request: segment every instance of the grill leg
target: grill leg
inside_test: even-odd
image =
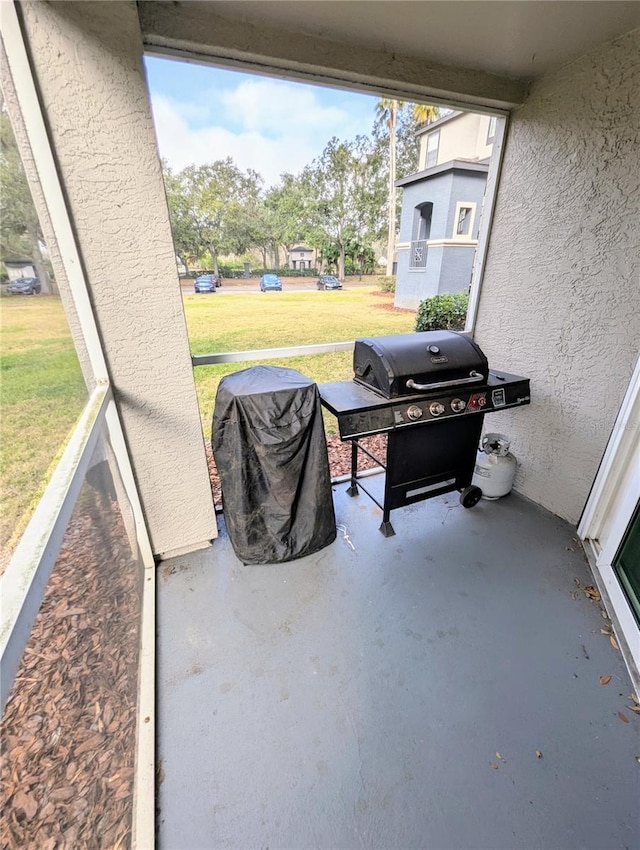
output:
[[[346,492],[347,492],[349,496],[354,497],[359,494],[357,483],[357,465],[358,461],[357,454],[357,440],[351,440],[351,476],[350,485]]]
[[[386,514],[387,518],[386,521],[383,517],[383,521],[379,527],[379,531],[387,538],[396,535],[392,525],[388,519],[388,510],[383,516]]]
[[[395,532],[390,521],[390,507],[391,489],[394,473],[394,452],[389,450],[393,440],[394,434],[389,434],[387,445],[384,499],[382,508],[383,512],[383,518],[379,530],[385,537],[395,536]]]

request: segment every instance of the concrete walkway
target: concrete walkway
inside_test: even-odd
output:
[[[640,847],[640,717],[627,709],[632,686],[620,654],[599,630],[607,625],[599,605],[581,590],[593,581],[572,527],[514,495],[464,511],[453,494],[393,512],[396,536],[385,540],[377,531],[381,513],[364,495],[350,500],[341,484],[333,489],[340,532],[336,542],[318,554],[289,564],[245,568],[236,558],[224,532],[211,550],[163,563],[158,580],[158,836],[163,850],[189,849],[426,848],[430,850],[628,848]]]

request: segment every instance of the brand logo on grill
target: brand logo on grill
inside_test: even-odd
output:
[[[448,358],[443,355],[439,355],[441,356],[432,356],[430,359],[432,363],[437,364],[446,363],[448,362]]]

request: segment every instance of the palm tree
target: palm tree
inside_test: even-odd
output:
[[[412,107],[412,117],[417,125],[421,125],[431,123],[440,117],[440,109],[429,104],[415,103]]]
[[[376,104],[376,119],[379,124],[385,123],[389,131],[389,184],[388,207],[388,232],[387,239],[386,272],[388,276],[393,274],[393,263],[395,251],[396,209],[396,189],[395,185],[396,173],[396,136],[397,114],[399,104],[398,100],[382,99]]]
[[[392,275],[395,252],[396,217],[396,134],[398,110],[405,102],[389,99],[381,99],[376,105],[376,122],[380,125],[385,124],[389,131],[389,184],[388,207],[387,263],[386,272],[388,276]],[[440,114],[439,108],[426,104],[413,103],[412,108],[412,116],[416,125],[426,124],[437,119]]]

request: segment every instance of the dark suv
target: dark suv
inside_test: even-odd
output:
[[[323,275],[318,279],[317,284],[317,288],[320,290],[329,290],[342,289],[342,285],[339,279],[332,275]]]
[[[215,292],[216,287],[221,286],[221,280],[220,276],[213,273],[207,273],[197,277],[194,284],[194,293],[209,292]]]
[[[32,277],[17,278],[6,287],[8,293],[15,294],[33,295],[41,293],[41,284],[38,278]]]

